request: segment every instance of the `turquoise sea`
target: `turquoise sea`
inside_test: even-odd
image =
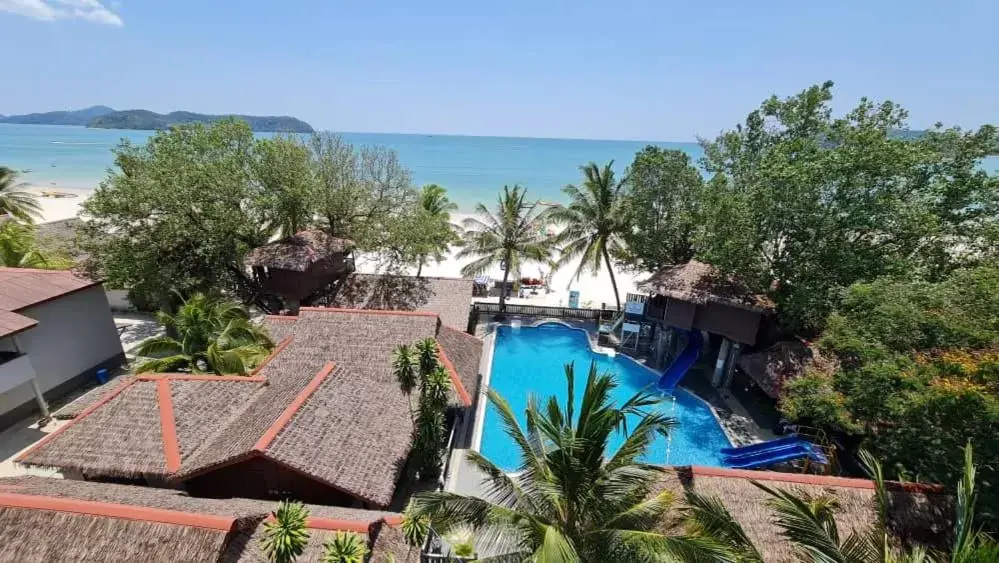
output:
[[[579,166],[592,161],[602,164],[614,159],[616,171],[621,174],[637,152],[649,144],[685,151],[696,160],[703,155],[700,145],[692,143],[436,135],[361,133],[340,133],[345,140],[356,145],[381,145],[395,150],[403,164],[411,170],[415,184],[437,183],[447,188],[450,196],[465,211],[470,211],[477,202],[491,204],[504,184],[519,184],[528,187],[530,198],[561,202],[563,185],[580,182]],[[65,188],[94,188],[113,164],[111,149],[123,138],[142,143],[153,133],[147,131],[92,129],[70,126],[0,124],[0,164],[23,171],[22,180],[30,183]],[[999,171],[999,157],[990,157],[981,164],[992,173]]]
[[[401,162],[412,171],[416,184],[437,183],[447,188],[452,199],[464,210],[470,210],[478,202],[492,203],[503,184],[520,184],[527,187],[532,199],[562,200],[561,187],[580,181],[579,165],[594,161],[601,164],[613,159],[619,175],[648,142],[432,135],[361,133],[340,133],[345,140],[356,145],[382,145],[397,151]],[[31,170],[21,178],[29,183],[72,188],[94,188],[113,164],[111,149],[122,137],[142,143],[153,133],[148,131],[93,129],[70,126],[0,124],[0,164],[19,170]],[[696,143],[657,143],[652,144],[683,150],[698,158],[703,154]]]

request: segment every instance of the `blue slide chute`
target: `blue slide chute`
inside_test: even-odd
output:
[[[666,370],[659,380],[658,386],[661,391],[668,392],[672,392],[680,381],[697,360],[703,346],[704,342],[702,335],[698,329],[688,332],[688,344]]]
[[[724,456],[723,461],[727,467],[742,469],[750,469],[764,467],[774,464],[807,458],[819,464],[828,464],[828,460],[820,448],[814,444],[795,435],[738,448],[725,448],[720,451]]]

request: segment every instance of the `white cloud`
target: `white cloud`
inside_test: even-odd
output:
[[[122,18],[107,8],[98,0],[0,0],[0,12],[6,12],[46,21],[51,21],[59,19],[80,19],[96,23],[120,27],[124,25]]]

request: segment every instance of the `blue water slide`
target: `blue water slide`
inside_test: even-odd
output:
[[[767,441],[740,447],[721,448],[720,453],[724,455],[735,455],[747,453],[755,453],[761,451],[804,442],[797,434],[792,434],[787,436]]]
[[[666,392],[672,392],[683,377],[694,364],[698,358],[704,343],[701,333],[697,330],[688,332],[688,344],[665,371],[659,380],[658,385],[659,389]]]

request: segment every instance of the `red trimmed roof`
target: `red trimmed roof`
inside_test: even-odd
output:
[[[466,390],[454,365],[448,357],[438,341],[437,347],[440,359],[450,377],[456,393],[466,408],[473,404],[471,398]]]

